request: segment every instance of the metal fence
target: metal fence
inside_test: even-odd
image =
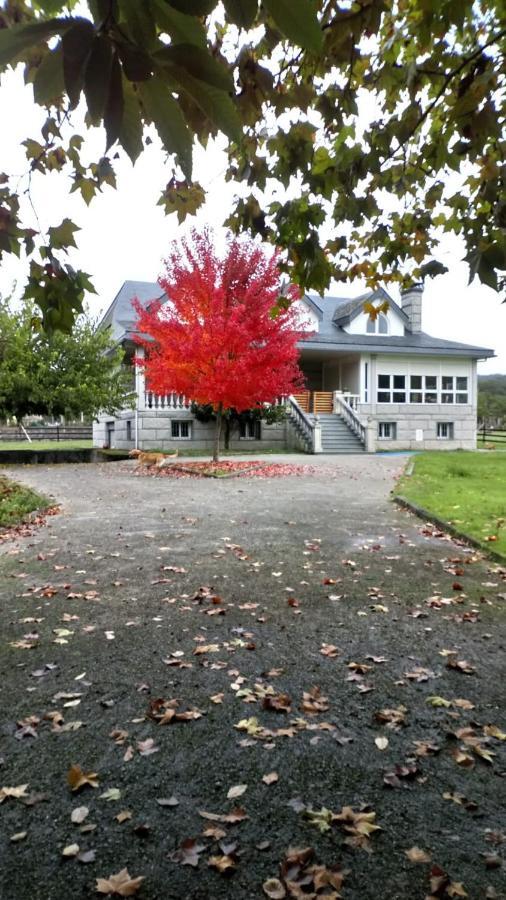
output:
[[[26,441],[28,446],[30,441],[75,441],[92,440],[92,424],[89,425],[67,425],[45,426],[35,426],[23,428],[17,426],[13,427],[0,427],[0,442],[7,441]]]

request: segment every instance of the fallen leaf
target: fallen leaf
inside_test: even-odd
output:
[[[136,878],[132,878],[129,874],[127,868],[125,868],[115,875],[110,875],[107,879],[101,878],[96,878],[96,892],[104,894],[115,894],[124,897],[134,895],[139,889],[145,876],[140,876]]]
[[[431,861],[430,854],[420,848],[416,846],[414,846],[408,850],[404,850],[405,854],[410,861],[414,863],[427,863]]]
[[[69,858],[77,856],[80,850],[79,845],[75,843],[65,847],[62,851],[62,856]]]
[[[262,781],[267,785],[270,785],[277,782],[279,780],[279,776],[277,772],[272,772],[267,774],[262,777]]]
[[[71,814],[71,821],[75,824],[81,824],[85,820],[89,813],[89,809],[85,806],[81,806],[74,809]]]
[[[227,799],[235,799],[241,796],[246,792],[248,785],[244,784],[240,784],[230,788],[227,794]]]
[[[98,776],[95,772],[84,773],[79,765],[73,765],[67,773],[67,781],[73,792],[78,790],[87,785],[94,788],[98,788]]]
[[[12,843],[16,843],[21,841],[25,839],[27,835],[27,831],[21,831],[23,832],[18,832],[14,834],[10,837],[10,842]]]
[[[379,750],[383,751],[384,750],[388,747],[389,743],[388,737],[380,736],[379,737],[375,738],[375,744]]]
[[[5,786],[0,789],[0,805],[7,798],[19,799],[26,796],[26,790],[29,784],[26,784],[15,787],[11,787]]]
[[[132,819],[132,812],[128,810],[122,810],[114,817],[120,824],[124,822],[125,821]]]
[[[121,791],[117,788],[109,788],[102,794],[98,797],[105,800],[109,802],[119,800],[121,796]]]
[[[263,883],[263,891],[270,900],[283,900],[286,896],[286,890],[281,881],[276,878],[271,878]]]

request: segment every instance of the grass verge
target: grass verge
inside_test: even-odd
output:
[[[460,532],[470,535],[485,548],[506,556],[506,455],[500,455],[458,451],[454,452],[434,452],[417,455],[413,461],[412,475],[402,475],[395,489],[395,494],[403,497],[450,524]]]
[[[25,486],[10,480],[0,475],[0,528],[6,528],[20,524],[25,518],[30,513],[37,509],[51,505],[46,498]]]
[[[93,445],[91,440],[45,441],[34,441],[30,442],[25,440],[23,441],[0,441],[0,450],[54,450],[85,449],[91,449]]]

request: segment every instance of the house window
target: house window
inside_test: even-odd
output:
[[[378,422],[378,438],[381,439],[396,440],[397,436],[397,423],[393,422]]]
[[[132,438],[132,424],[131,420],[127,420],[126,423],[126,440],[131,442]]]
[[[429,404],[438,402],[438,376],[426,375],[427,376],[417,375],[412,375],[410,378],[410,403],[425,403]]]
[[[377,401],[380,403],[406,403],[406,376],[402,375],[378,375],[378,392]]]
[[[176,420],[172,419],[171,422],[171,437],[174,439],[191,439],[191,422],[187,420]]]
[[[443,440],[453,440],[454,436],[454,423],[450,422],[437,422],[437,438]]]
[[[464,404],[468,402],[468,381],[467,377],[442,376],[442,385],[441,402],[445,404],[455,403]]]
[[[370,315],[366,324],[366,332],[370,334],[376,334],[374,333],[384,334],[388,334],[388,321],[386,315],[380,313],[374,320]]]
[[[249,418],[251,419],[240,419],[240,439],[253,440],[261,440],[261,423],[259,419]]]

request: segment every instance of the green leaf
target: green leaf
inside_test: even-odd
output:
[[[54,101],[61,97],[65,89],[63,73],[63,57],[61,43],[54,50],[50,51],[45,55],[36,72],[33,87],[35,102],[42,106],[48,106]]]
[[[183,182],[172,181],[168,184],[166,189],[158,201],[158,205],[164,206],[166,216],[177,211],[178,221],[180,225],[188,215],[194,215],[196,212],[205,201],[205,192],[199,183],[195,183],[188,185]]]
[[[193,45],[199,46],[205,49],[207,45],[206,31],[200,21],[193,16],[187,15],[174,9],[163,0],[155,0],[154,13],[157,22],[162,31],[166,31],[171,37],[174,43],[189,43]]]
[[[120,9],[124,16],[132,39],[140,46],[148,50],[156,43],[156,29],[155,20],[152,13],[152,4],[135,0],[119,0]]]
[[[171,6],[183,13],[198,16],[205,16],[211,13],[217,4],[217,0],[169,0]]]
[[[193,45],[183,44],[172,44],[154,53],[154,58],[163,65],[175,65],[182,68],[195,78],[226,92],[233,92],[234,87],[231,73],[219,62],[206,51]]]
[[[148,81],[140,83],[139,90],[146,113],[155,126],[164,147],[168,153],[175,153],[183,171],[188,180],[191,180],[192,158],[192,138],[178,104],[171,95],[169,87],[157,76]]]
[[[143,128],[138,99],[129,81],[123,78],[123,95],[124,105],[122,122],[118,138],[119,142],[126,152],[133,164],[142,152],[143,148]]]
[[[197,104],[213,124],[233,141],[239,142],[242,136],[242,124],[234,102],[225,92],[206,84],[183,73],[180,77],[181,85]]]
[[[125,41],[117,44],[117,50],[123,64],[124,73],[129,81],[134,82],[144,81],[150,78],[153,72],[153,63],[150,56],[140,49]]]
[[[319,53],[322,49],[323,43],[322,33],[318,21],[315,6],[308,0],[262,0],[265,8],[285,37],[302,47],[315,53]]]
[[[103,117],[106,103],[108,97],[112,63],[112,47],[110,41],[101,35],[97,35],[94,39],[92,48],[86,66],[84,78],[84,90],[89,113],[94,124],[98,124]]]
[[[52,250],[59,249],[63,249],[70,246],[75,247],[77,246],[74,238],[74,232],[81,229],[68,218],[65,218],[59,226],[51,227],[48,230]]]
[[[79,19],[64,33],[62,40],[64,80],[72,109],[77,105],[83,85],[85,67],[92,48],[95,34],[93,25],[89,20]]]
[[[36,45],[48,39],[56,34],[60,34],[70,27],[74,19],[55,18],[48,21],[35,22],[11,26],[0,30],[0,67],[3,68],[13,61],[21,53],[26,49]]]
[[[123,115],[124,104],[121,66],[117,54],[115,53],[112,60],[109,88],[104,115],[104,124],[106,131],[106,152],[115,142],[118,138],[121,130]]]
[[[235,24],[241,28],[250,28],[254,21],[258,10],[258,0],[223,0],[226,12],[229,19]]]

